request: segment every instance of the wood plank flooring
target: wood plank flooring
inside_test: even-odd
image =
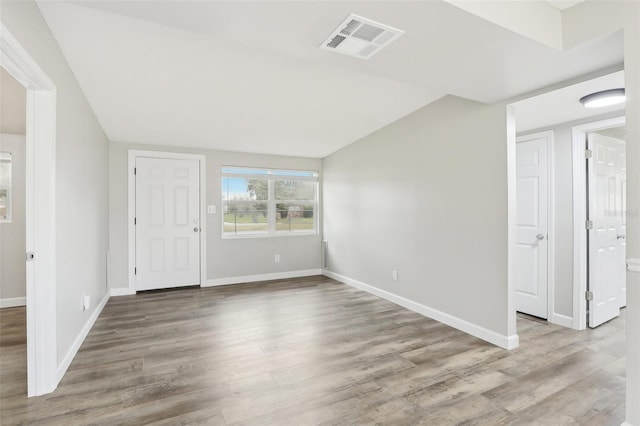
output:
[[[625,320],[623,316],[597,329],[578,332],[519,316],[517,325],[522,345],[511,353],[371,295],[321,276],[214,288],[193,288],[143,293],[110,299],[54,394],[26,399],[25,308],[0,309],[0,424],[5,425],[23,424],[54,425],[118,424],[191,425],[345,425],[376,424],[405,425],[619,425],[624,421],[625,363]]]

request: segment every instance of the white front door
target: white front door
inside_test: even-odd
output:
[[[135,161],[136,173],[135,227],[136,245],[135,274],[136,290],[145,290],[183,286],[200,285],[200,213],[199,162],[194,160],[137,157]]]
[[[592,156],[588,163],[588,177],[589,219],[592,223],[592,229],[588,232],[589,256],[589,271],[588,286],[592,296],[588,303],[589,319],[589,327],[595,327],[619,315],[619,308],[626,305],[625,248],[626,228],[625,220],[626,200],[626,149],[623,141],[591,132],[588,136],[588,147]]]
[[[516,189],[517,209],[517,235],[515,260],[516,268],[516,310],[528,314],[547,319],[548,314],[547,310],[548,302],[547,262],[548,240],[548,173],[547,138],[530,138],[524,137],[518,139],[516,146],[516,161],[517,185]]]

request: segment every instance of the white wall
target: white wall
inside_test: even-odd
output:
[[[206,187],[207,205],[216,205],[218,214],[207,214],[206,226],[207,240],[207,271],[209,283],[220,283],[236,277],[311,270],[320,268],[320,235],[242,239],[221,239],[221,166],[226,165],[309,170],[322,170],[322,161],[318,159],[239,153],[209,150],[172,148],[138,144],[110,143],[110,216],[111,288],[128,288],[127,185],[128,149],[193,153],[206,155],[206,168],[207,172]],[[274,262],[274,254],[280,254],[282,260],[278,263]]]
[[[31,1],[2,2],[1,20],[57,87],[56,148],[56,244],[57,364],[62,365],[63,360],[73,354],[74,344],[99,302],[106,294],[106,260],[108,236],[108,141],[84,95],[35,3]],[[93,307],[83,312],[82,299],[85,293],[92,297]]]
[[[26,146],[24,133],[20,135],[1,133],[0,138],[0,151],[6,151],[12,153],[12,195],[11,199],[12,213],[12,222],[0,223],[0,307],[24,305],[24,300],[20,300],[26,297],[26,268],[25,264],[26,242],[25,213],[25,150]],[[4,115],[4,109],[0,115],[1,121]]]
[[[509,334],[508,292],[507,189],[507,114],[505,105],[486,105],[451,96],[447,96],[325,158],[323,166],[324,239],[328,240],[328,271],[401,297],[472,325],[479,334],[493,333],[505,342]],[[398,281],[392,281],[392,270],[398,270]]]
[[[550,241],[554,243],[554,281],[555,285],[553,313],[573,318],[573,204],[572,127],[583,124],[607,119],[624,115],[624,110],[588,118],[555,125],[520,133],[518,137],[549,130],[554,132],[554,167],[553,171],[554,181],[554,228],[552,232]]]

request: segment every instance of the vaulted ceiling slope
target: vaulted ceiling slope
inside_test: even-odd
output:
[[[486,103],[502,100],[622,62],[623,50],[620,33],[565,51],[557,50],[491,23],[443,1],[325,1],[275,2],[267,1],[195,2],[171,1],[39,2],[39,6],[107,135],[113,141],[314,157],[323,157],[449,93]],[[351,12],[405,30],[405,34],[367,61],[323,51],[318,46]]]

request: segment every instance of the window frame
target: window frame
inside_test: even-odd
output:
[[[284,237],[311,236],[319,234],[319,190],[320,180],[318,171],[306,170],[279,169],[259,167],[235,166],[222,166],[220,183],[221,193],[221,239],[277,238]],[[268,181],[267,200],[263,201],[267,203],[267,232],[259,231],[239,234],[226,233],[224,228],[225,224],[224,218],[226,213],[225,208],[225,195],[223,182],[225,178],[263,179]],[[275,199],[275,184],[276,180],[290,180],[309,181],[314,183],[314,200],[300,200],[301,204],[309,201],[313,202],[313,229],[297,231],[278,231],[276,224],[276,205],[286,201]],[[297,200],[289,200],[297,203]]]

